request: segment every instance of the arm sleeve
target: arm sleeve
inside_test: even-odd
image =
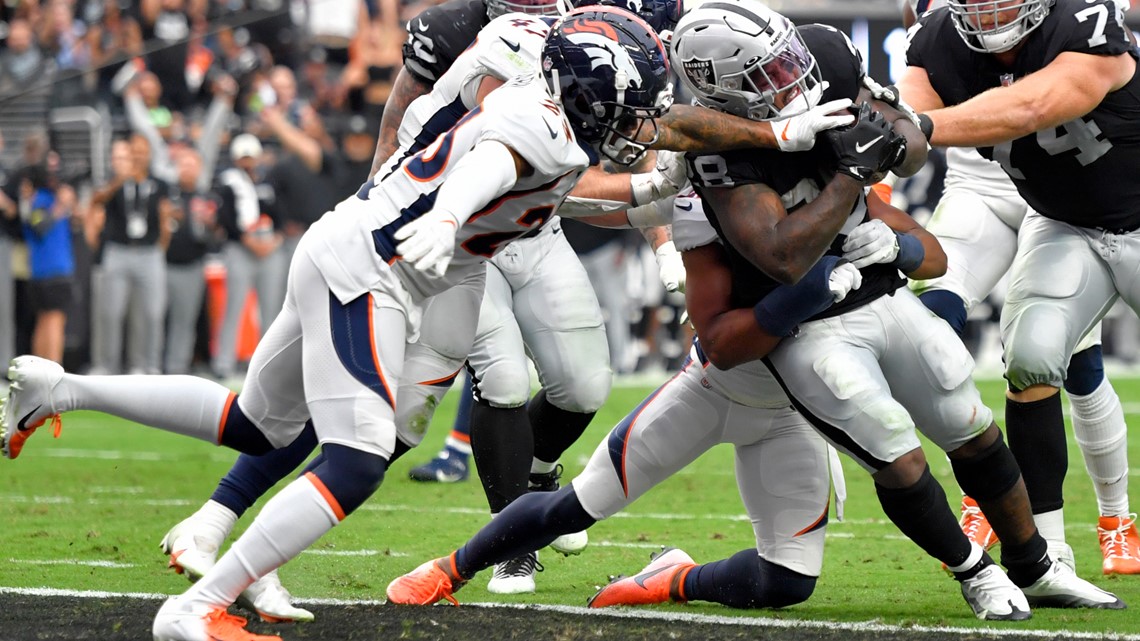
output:
[[[212,181],[221,147],[220,142],[222,134],[232,112],[232,106],[228,101],[216,98],[212,101],[203,123],[201,134],[197,146],[202,158],[202,167],[197,187],[201,190],[207,189]]]
[[[439,190],[433,209],[451,214],[462,225],[478,210],[513,188],[518,178],[514,157],[508,147],[497,141],[481,141],[459,161]]]

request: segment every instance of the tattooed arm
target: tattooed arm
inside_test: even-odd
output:
[[[403,67],[401,67],[383,112],[374,158],[370,175],[374,175],[399,147],[398,137],[397,133],[407,108],[415,99],[430,92],[432,87],[418,79]]]
[[[838,100],[820,105],[802,114],[778,121],[756,121],[701,107],[675,104],[663,117],[657,119],[658,140],[651,145],[652,149],[697,152],[711,152],[762,147],[780,149],[784,151],[801,151],[813,148],[817,134],[821,131],[849,124],[853,121],[853,116],[845,109],[851,104],[851,100]]]

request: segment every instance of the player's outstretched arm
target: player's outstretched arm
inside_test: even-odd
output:
[[[924,133],[929,134],[931,144],[939,146],[990,146],[1022,137],[1041,130],[1052,128],[1085,115],[1097,107],[1108,93],[1121,88],[1130,81],[1136,70],[1136,63],[1128,54],[1101,56],[1069,51],[1061,54],[1043,69],[1028,75],[1009,86],[991,89],[957,105],[923,113]]]
[[[710,243],[683,252],[682,257],[691,284],[686,290],[686,302],[690,317],[705,353],[717,368],[726,370],[764,357],[801,322],[817,314],[861,285],[860,273],[850,265],[833,256],[824,257],[799,284],[778,287],[751,309],[734,308],[732,302],[732,275],[727,253],[719,243]]]
[[[774,148],[786,151],[803,151],[813,148],[818,132],[850,124],[854,120],[846,110],[851,100],[839,100],[823,104],[801,115],[778,121],[755,121],[701,107],[674,104],[667,114],[656,120],[660,136],[651,148],[661,150],[700,152],[713,152],[737,149],[762,148]]]

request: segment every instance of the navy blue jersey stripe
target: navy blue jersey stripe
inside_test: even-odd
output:
[[[390,406],[395,408],[395,402],[380,370],[379,355],[375,352],[371,314],[372,306],[372,298],[370,294],[365,294],[343,305],[330,290],[329,296],[330,324],[333,342],[338,358],[347,371],[358,381],[380,396]]]

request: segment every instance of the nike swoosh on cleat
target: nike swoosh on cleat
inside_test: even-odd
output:
[[[880,136],[867,142],[863,144],[856,144],[855,149],[856,153],[862,153],[868,149],[877,142],[883,138],[881,134]]]
[[[515,52],[519,52],[521,47],[520,43],[514,43],[501,36],[500,35],[500,40],[507,45],[508,48]]]
[[[30,412],[23,417],[17,424],[17,431],[24,432],[35,428],[31,428],[26,425],[29,418],[37,411],[42,407],[43,404],[39,405]]]
[[[634,577],[634,582],[644,589],[648,589],[645,584],[645,581],[652,577],[673,567],[672,565],[666,567],[660,568],[650,572],[640,574]]]

